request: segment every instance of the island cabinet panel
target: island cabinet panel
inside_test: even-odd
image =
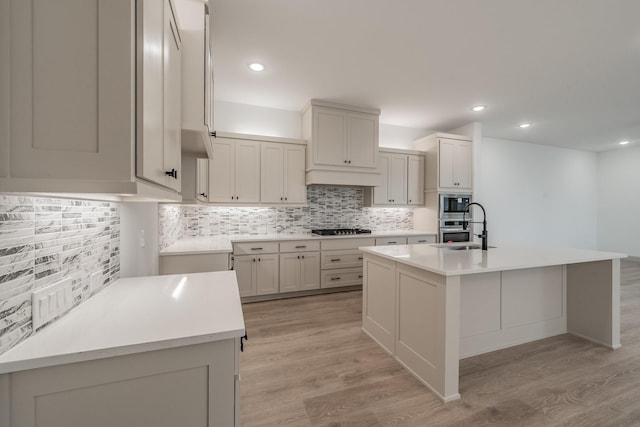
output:
[[[567,328],[570,333],[583,337],[597,343],[613,349],[621,347],[620,336],[620,259],[567,265],[567,311],[568,321]],[[601,283],[611,283],[611,286],[602,286]]]
[[[514,271],[506,271],[502,273],[502,325],[504,329],[561,317],[564,311],[563,272],[562,265],[553,267],[539,268]]]
[[[364,264],[364,273],[368,286],[363,288],[363,298],[365,302],[362,314],[363,329],[386,350],[391,354],[395,354],[395,337],[396,321],[395,308],[396,291],[394,286],[396,270],[393,262],[380,259],[367,259]]]
[[[459,399],[458,388],[458,379],[459,361],[458,357],[460,309],[459,303],[460,291],[460,276],[444,277],[408,266],[397,265],[396,281],[397,285],[397,302],[396,306],[398,323],[395,345],[395,355],[397,360],[415,374],[419,380],[446,402]]]
[[[461,277],[460,359],[504,348],[521,343],[549,337],[567,332],[566,293],[566,267],[560,266],[544,267],[469,275]]]
[[[500,330],[501,324],[501,272],[488,273],[478,274],[472,281],[465,278],[461,281],[461,329],[460,334],[462,338],[494,332]]]
[[[142,426],[171,427],[180,425],[225,427],[239,425],[235,399],[238,373],[237,355],[238,349],[236,338],[209,343],[140,353],[16,372],[9,375],[11,401],[10,426],[36,427],[91,426],[97,427],[118,426]]]

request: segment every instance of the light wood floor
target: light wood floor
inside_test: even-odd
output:
[[[361,291],[249,304],[243,306],[249,339],[241,358],[241,402],[243,427],[262,426],[462,426],[469,427],[483,425],[524,426],[640,426],[640,263],[622,261],[621,336],[623,348],[613,351],[566,334],[462,360],[460,364],[460,386],[461,400],[444,405],[361,331]]]

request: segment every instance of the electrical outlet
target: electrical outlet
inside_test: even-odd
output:
[[[139,235],[139,240],[140,248],[144,248],[146,246],[145,231],[144,229],[141,229]]]
[[[69,277],[46,287],[40,288],[32,293],[32,321],[34,330],[66,312],[72,307],[72,286],[73,278]]]
[[[102,284],[102,271],[97,271],[99,272],[95,272],[90,275],[90,279],[89,290],[92,292],[94,292],[100,288]]]

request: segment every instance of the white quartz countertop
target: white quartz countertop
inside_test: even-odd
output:
[[[284,241],[314,239],[348,239],[374,237],[417,236],[435,235],[437,233],[412,230],[396,230],[394,231],[374,231],[370,234],[331,236],[317,236],[310,233],[288,234],[237,235],[232,235],[205,237],[190,237],[182,238],[166,248],[160,251],[159,256],[176,255],[182,255],[214,253],[229,253],[233,252],[232,243],[260,241]]]
[[[626,258],[625,254],[539,245],[530,245],[511,243],[498,243],[487,251],[483,251],[479,249],[465,250],[452,250],[446,247],[457,246],[462,244],[432,244],[410,245],[363,247],[358,248],[365,253],[376,255],[401,263],[446,276],[462,275],[548,266]]]
[[[240,337],[246,332],[235,272],[234,271],[200,273],[120,279],[62,317],[0,356],[0,374],[28,369],[123,355]]]

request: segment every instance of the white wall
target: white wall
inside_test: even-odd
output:
[[[640,147],[626,147],[619,149],[598,154],[598,249],[606,251],[620,252],[640,258],[640,227],[638,223],[640,208]]]
[[[268,136],[290,138],[301,138],[302,130],[301,113],[298,111],[291,111],[241,104],[219,101],[214,101],[214,126],[216,131],[222,131],[249,134]]]
[[[159,274],[158,259],[158,204],[149,202],[126,202],[121,204],[120,215],[120,245],[121,255],[120,259],[121,277],[135,277]],[[144,229],[144,247],[141,247],[140,232]]]
[[[597,180],[598,166],[596,153],[497,139],[483,138],[479,161],[482,173],[476,176],[474,200],[481,203],[487,208],[489,242],[508,241],[545,244],[590,249],[597,249]],[[475,210],[477,219],[481,218],[481,211]]]
[[[381,123],[379,127],[379,146],[400,149],[413,149],[413,141],[436,132],[425,129],[410,128],[392,125],[384,124]]]
[[[214,108],[214,125],[216,130],[220,131],[290,138],[301,138],[302,132],[302,119],[300,111],[292,111],[219,101],[215,101]],[[412,149],[412,141],[432,133],[434,131],[383,124],[379,126],[379,146],[406,149]]]

